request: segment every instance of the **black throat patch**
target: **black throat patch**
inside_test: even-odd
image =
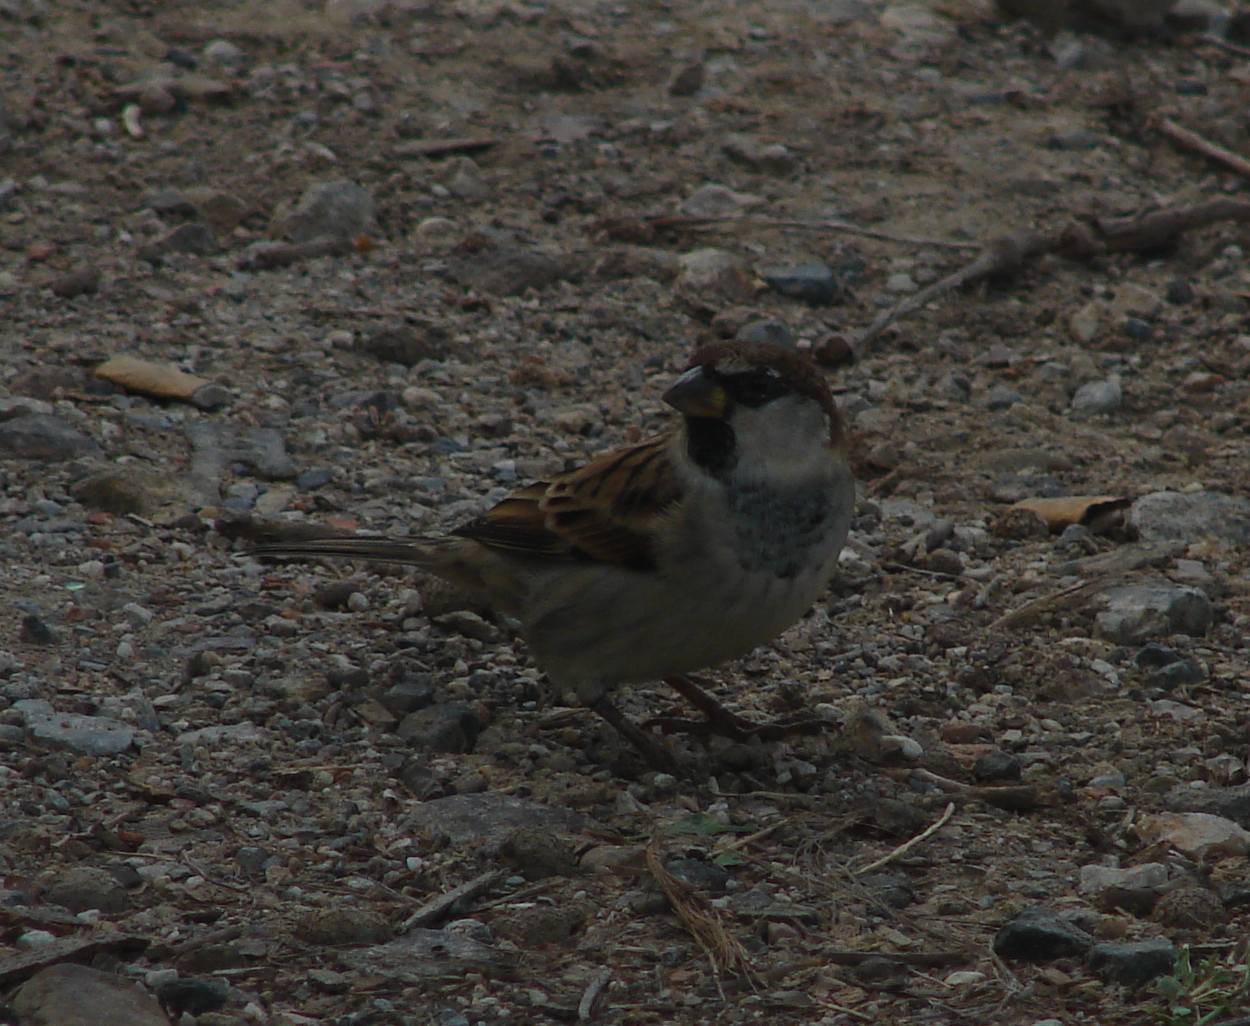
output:
[[[737,460],[736,439],[732,428],[722,420],[702,417],[687,417],[685,421],[688,453],[695,464],[712,476],[723,477],[732,470]]]

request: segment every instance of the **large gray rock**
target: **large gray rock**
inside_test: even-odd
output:
[[[31,460],[56,461],[100,454],[101,450],[96,442],[59,416],[40,414],[25,414],[0,422],[0,454]]]
[[[134,984],[117,976],[74,963],[63,963],[43,969],[23,984],[9,1001],[22,1026],[169,1026],[169,1022],[157,1001]]]
[[[1205,537],[1213,537],[1234,545],[1250,545],[1250,501],[1214,491],[1182,492],[1163,491],[1148,494],[1138,499],[1129,510],[1129,521],[1144,541],[1158,540],[1191,543]]]

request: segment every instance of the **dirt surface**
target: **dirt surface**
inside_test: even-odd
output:
[[[1250,153],[1250,55],[1171,23],[1143,35],[1045,32],[977,3],[800,2],[169,4],[0,4],[0,590],[0,984],[7,988],[67,957],[135,979],[181,1024],[848,1023],[1136,1024],[1245,1003],[1152,982],[1182,950],[1219,995],[1235,993],[1247,935],[1250,462],[1250,226],[1225,218],[1154,252],[1030,260],[1013,276],[938,295],[841,361],[874,317],[970,261],[994,236],[1248,193],[1245,180],[1159,134],[1162,115],[1225,147]],[[728,705],[767,720],[816,711],[838,729],[780,744],[672,737],[694,780],[653,774],[603,724],[552,695],[507,626],[418,575],[370,567],[262,566],[242,554],[259,518],[414,534],[456,526],[520,483],[667,426],[660,395],[697,341],[743,331],[779,334],[819,354],[854,430],[861,498],[842,572],[816,610],[774,645],[708,676]],[[659,685],[620,695],[630,716],[691,715]],[[1092,495],[1048,514],[1053,529],[1015,501]],[[1155,965],[1116,945],[1155,939]]]

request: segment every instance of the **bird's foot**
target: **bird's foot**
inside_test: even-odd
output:
[[[773,723],[759,723],[733,712],[720,703],[694,679],[688,676],[672,676],[664,679],[670,686],[704,714],[706,720],[691,720],[672,717],[659,717],[648,720],[644,727],[657,726],[665,733],[683,732],[697,734],[715,734],[738,740],[757,738],[764,741],[773,741],[796,735],[818,734],[830,728],[832,724],[820,718],[809,718]]]
[[[627,717],[605,697],[599,699],[589,707],[607,722],[636,749],[650,768],[676,776],[682,776],[683,772],[681,766],[673,752],[656,736]]]

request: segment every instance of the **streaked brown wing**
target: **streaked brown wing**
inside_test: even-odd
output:
[[[610,452],[577,469],[544,482],[534,483],[510,495],[480,518],[452,532],[491,547],[552,558],[580,558],[641,569],[655,566],[651,532],[654,518],[672,508],[680,499],[680,490],[667,453],[668,438],[656,438],[637,446]]]

